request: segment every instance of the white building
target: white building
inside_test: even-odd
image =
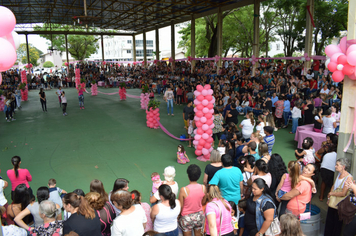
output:
[[[54,65],[54,67],[61,68],[63,61],[62,62],[62,57],[65,53],[54,50],[53,52],[47,53],[41,55],[37,62],[39,63],[38,67],[43,68],[43,64],[47,61],[49,61],[53,63]]]

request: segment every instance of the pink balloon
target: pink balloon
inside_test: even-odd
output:
[[[208,84],[207,83],[204,87],[205,90],[207,90],[211,89],[211,86]]]
[[[333,81],[337,82],[341,82],[344,78],[344,73],[343,75],[342,71],[335,71],[334,73],[333,71],[332,77]]]
[[[346,55],[342,55],[338,57],[337,62],[339,64],[345,65],[347,62],[347,56]]]
[[[197,111],[195,115],[198,117],[203,117],[204,115],[202,111],[198,111],[198,113]]]
[[[202,155],[202,151],[200,150],[195,150],[195,154],[198,156],[201,156]]]
[[[197,145],[197,148],[195,149],[202,150],[203,149],[203,145]]]
[[[206,117],[201,117],[200,120],[202,123],[206,123],[207,121]]]
[[[213,138],[211,136],[207,141],[207,142],[212,143],[214,142]]]
[[[210,143],[206,143],[204,146],[204,148],[209,150],[211,148],[211,144]]]
[[[209,160],[211,155],[210,154],[210,153],[206,155],[204,155],[204,158],[207,160]]]
[[[209,150],[205,148],[203,148],[202,151],[203,155],[208,155],[209,154]]]
[[[202,138],[206,140],[207,139],[209,138],[209,135],[205,133],[202,135]]]
[[[329,71],[333,72],[337,70],[337,63],[333,62],[330,62],[328,65],[328,67]]]
[[[208,100],[204,99],[202,102],[202,105],[207,106],[209,104]]]
[[[356,45],[354,44],[352,45],[350,45],[347,49],[346,55],[347,53],[347,56],[350,52],[355,51],[356,51]]]
[[[207,96],[208,95],[208,91],[204,89],[201,93],[203,96]]]
[[[355,70],[355,66],[352,66],[348,64],[345,64],[342,70],[343,74],[345,75],[349,75],[353,74]]]
[[[199,141],[201,139],[201,135],[198,134],[194,137],[196,141]]]
[[[204,110],[202,110],[204,114],[208,113],[209,111],[210,110],[206,107],[204,108],[202,109]]]
[[[199,141],[199,145],[204,146],[206,142],[205,140],[201,138]]]
[[[344,55],[343,53],[336,53],[332,55],[330,59],[331,62],[333,62],[337,63],[337,60],[339,56]]]
[[[0,38],[0,71],[5,71],[11,68],[14,64],[16,62],[17,56],[15,48],[12,46],[10,42],[3,38]],[[0,17],[1,19],[1,14]],[[1,10],[1,6],[0,8]]]
[[[203,86],[201,85],[197,85],[196,89],[200,92],[203,90]]]
[[[209,119],[207,120],[205,121],[207,122],[203,122],[210,126],[212,123],[213,125],[213,120]],[[205,117],[204,116],[204,118],[205,118]]]
[[[325,53],[330,57],[334,54],[340,52],[342,52],[340,48],[336,45],[328,45],[325,49]]]
[[[203,101],[204,100],[204,96],[202,95],[198,95],[200,96],[197,96],[198,101]]]
[[[0,29],[0,37],[2,37],[11,33],[15,27],[16,23],[16,19],[12,11],[9,9],[3,6],[0,6],[0,22],[1,20]],[[1,55],[3,55],[2,53]]]
[[[201,135],[205,132],[201,129],[203,128],[197,128],[197,134]]]
[[[13,37],[12,33],[9,34],[3,37],[12,44],[15,49],[16,49],[15,43]]]
[[[205,131],[209,129],[209,126],[207,124],[203,124],[205,125],[202,125],[202,129]]]
[[[214,127],[214,124],[212,124],[208,127],[211,129],[215,128]]]
[[[198,110],[195,106],[194,111],[195,113],[199,111]]]
[[[213,114],[214,113],[214,109],[210,109],[210,113]]]
[[[196,135],[197,133],[197,129],[194,129],[193,133]]]
[[[206,113],[205,116],[207,119],[211,119],[213,115],[210,113]]]
[[[194,102],[195,106],[196,105],[202,104],[201,103],[199,100],[195,99]]]
[[[196,90],[195,92],[194,90],[194,94],[196,97],[202,94],[200,92]]]
[[[204,106],[201,104],[200,104],[195,107],[199,110],[203,110]]]
[[[208,92],[209,95],[212,95],[213,94],[213,90],[211,89],[209,89]]]
[[[213,147],[212,146],[209,150],[210,154],[213,150]]]
[[[209,101],[212,100],[213,97],[211,95],[207,95],[206,97],[205,95],[205,99]]]
[[[208,102],[214,104],[215,102],[215,98],[213,96],[213,99]]]
[[[199,121],[197,121],[195,122],[196,126],[197,127],[199,128],[202,127],[203,124]]]
[[[356,80],[356,78],[355,74],[352,74],[348,76],[351,80]]]
[[[196,140],[194,140],[193,143],[194,145],[198,145],[198,141]]]
[[[0,72],[0,86],[2,83],[2,74]]]
[[[208,134],[210,137],[212,134],[212,129],[208,129],[209,130],[205,131],[207,135]]]
[[[346,53],[347,47],[347,37],[346,36],[344,37],[340,40],[340,45],[339,46],[342,52],[345,53]]]
[[[356,66],[356,50],[351,52],[347,55],[347,62],[351,65]]]
[[[199,121],[200,119],[200,117],[196,116],[194,118],[195,121]]]

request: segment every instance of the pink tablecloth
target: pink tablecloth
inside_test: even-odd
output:
[[[326,134],[314,132],[313,129],[314,125],[312,124],[309,125],[299,126],[298,125],[294,140],[298,142],[298,148],[301,148],[302,146],[303,140],[307,137],[309,137],[313,139],[314,143],[313,148],[317,151],[321,148],[322,144],[322,142],[326,141]]]
[[[105,86],[105,83],[103,81],[99,81],[98,84],[99,87],[101,87]]]

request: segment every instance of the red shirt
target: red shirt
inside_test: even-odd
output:
[[[317,84],[316,80],[312,80],[311,82],[310,80],[310,89],[317,89],[316,84]]]
[[[12,191],[14,191],[16,187],[20,184],[25,184],[28,189],[30,187],[28,183],[32,181],[32,177],[28,170],[26,169],[19,169],[18,172],[18,177],[16,177],[15,172],[13,169],[11,169],[7,171],[7,175],[11,182],[12,187]]]
[[[313,71],[319,71],[320,63],[320,62],[321,61],[318,60],[314,61],[313,66]]]

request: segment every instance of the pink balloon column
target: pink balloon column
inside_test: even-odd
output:
[[[80,70],[81,69],[77,68],[75,70],[75,80],[76,88],[78,88],[78,86],[80,83]]]
[[[351,80],[356,80],[356,44],[348,45],[347,37],[343,37],[341,40],[339,45],[329,45],[325,48],[325,52],[329,58],[325,63],[330,72],[333,72],[332,79],[336,82],[341,82],[346,74]]]
[[[97,96],[98,94],[98,90],[97,83],[93,84],[91,84],[91,95],[93,96]]]
[[[3,111],[5,106],[5,97],[2,95],[1,94],[0,101],[0,111]]]
[[[148,105],[149,99],[149,94],[147,93],[141,93],[140,97],[141,99],[140,104],[141,102],[141,109],[142,109],[146,110]]]
[[[119,87],[119,92],[120,100],[126,100],[126,88],[124,87],[120,88]]]
[[[161,120],[160,119],[159,115],[159,108],[153,109],[152,107],[148,110],[146,110],[146,116],[147,122],[146,120],[147,127],[157,129],[159,128],[159,125],[157,121]]]
[[[28,94],[27,79],[26,72],[27,71],[23,70],[21,72],[21,83],[25,83],[26,84],[25,89],[21,89],[21,100],[23,101],[27,101],[28,99]]]
[[[204,87],[199,84],[194,92],[196,99],[194,100],[195,108],[194,107],[195,115],[194,119],[197,128],[198,129],[194,130],[195,135],[193,143],[195,147],[195,153],[200,161],[205,161],[209,160],[210,156],[210,152],[213,150],[212,145],[213,141],[212,134],[212,130],[214,127],[213,121],[214,119],[213,113],[214,113],[213,107],[214,107],[215,98],[212,96],[213,92],[210,85],[205,85]]]

